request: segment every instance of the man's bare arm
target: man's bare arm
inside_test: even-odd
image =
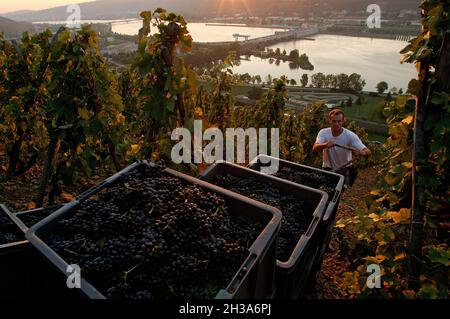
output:
[[[324,143],[318,143],[314,144],[313,148],[313,152],[318,152],[326,148],[332,147],[335,143],[334,141],[328,141]]]

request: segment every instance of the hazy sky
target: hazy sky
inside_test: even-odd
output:
[[[94,0],[39,0],[0,0],[0,13],[6,13],[21,10],[39,10],[74,3],[81,3],[83,2],[96,1]]]

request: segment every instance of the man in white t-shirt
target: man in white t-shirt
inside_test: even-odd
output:
[[[351,186],[356,178],[356,169],[352,164],[353,156],[371,156],[371,151],[364,145],[356,134],[349,130],[343,127],[345,120],[345,116],[342,110],[338,109],[335,109],[330,112],[328,117],[331,127],[323,129],[319,132],[313,147],[313,152],[322,151],[323,155],[323,169],[336,171],[348,177],[348,184]]]

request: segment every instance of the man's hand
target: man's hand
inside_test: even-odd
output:
[[[359,150],[355,148],[352,148],[352,155],[356,157],[361,156],[363,155],[362,151]]]
[[[353,156],[357,157],[360,156],[370,156],[371,154],[370,150],[367,148],[362,149],[364,150],[359,150],[355,148],[352,148],[352,152]]]
[[[324,147],[329,148],[330,148],[334,146],[335,145],[335,141],[331,140],[329,142],[328,140],[325,144],[327,145]]]

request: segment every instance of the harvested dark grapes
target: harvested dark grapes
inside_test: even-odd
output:
[[[78,209],[65,218],[58,221],[52,233],[43,240],[70,264],[78,264],[81,269],[81,275],[108,298],[145,299],[212,298],[222,289],[226,287],[249,254],[248,249],[264,228],[266,223],[254,221],[242,216],[237,217],[232,216],[223,198],[206,190],[188,183],[163,171],[159,168],[143,165],[121,177],[113,184],[79,205]]]
[[[304,211],[305,203],[297,198],[290,192],[286,192],[281,190],[271,183],[262,182],[254,178],[249,177],[245,178],[239,178],[229,174],[222,176],[215,176],[214,183],[222,187],[277,208],[281,210],[283,214],[281,228],[279,234],[277,252],[277,259],[284,262],[288,260],[301,236],[307,229],[313,218],[311,214]]]
[[[25,240],[23,232],[19,229],[17,225],[2,211],[4,210],[0,210],[0,245],[6,244],[14,242],[21,241]]]
[[[333,183],[325,174],[321,174],[317,172],[305,172],[297,171],[286,167],[282,167],[274,176],[291,181],[295,183],[301,184],[312,188],[321,190],[325,192],[329,195],[329,200],[330,202],[333,198],[336,186],[336,183]]]
[[[37,210],[32,211],[22,214],[15,215],[28,227],[31,227],[51,214],[61,207],[59,204],[58,206],[54,206]]]

